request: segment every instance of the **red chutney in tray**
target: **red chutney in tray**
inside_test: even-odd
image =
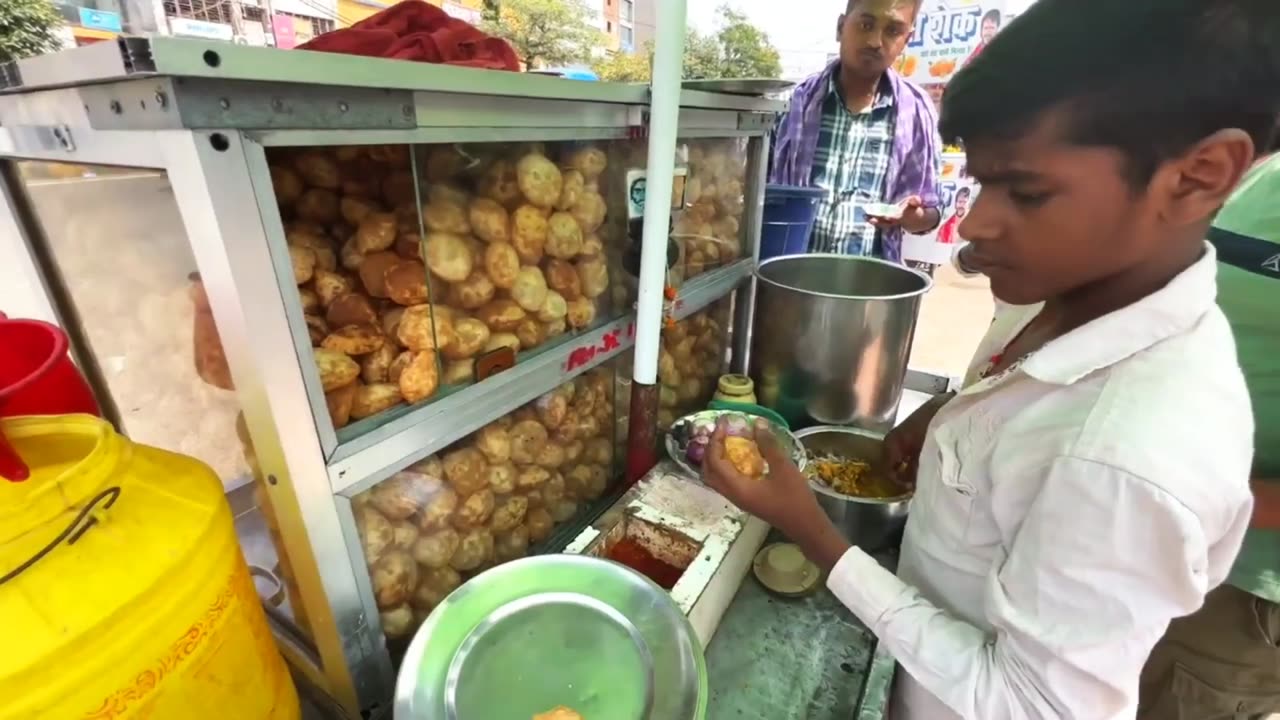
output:
[[[683,573],[682,569],[659,559],[643,546],[630,538],[623,538],[614,544],[607,554],[607,558],[627,566],[641,573],[666,590],[672,589]]]

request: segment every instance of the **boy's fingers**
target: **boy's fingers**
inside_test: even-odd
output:
[[[905,454],[899,442],[887,442],[884,446],[884,450],[885,458],[890,467],[897,467],[903,461]]]
[[[767,421],[757,418],[754,428],[754,438],[761,454],[769,464],[773,465],[777,462],[790,462],[790,458],[783,450]]]
[[[720,417],[716,422],[714,431],[711,437],[711,446],[708,450],[714,450],[718,449],[722,454],[723,450],[723,443],[724,439],[727,435],[727,421]]]
[[[703,479],[706,485],[720,493],[731,501],[736,503],[740,495],[739,491],[741,479],[736,470],[722,452],[713,456],[710,452],[704,461],[704,470]]]
[[[717,490],[723,485],[727,474],[736,472],[725,455],[724,448],[724,439],[727,434],[726,426],[723,420],[718,420],[710,442],[707,448],[703,463],[704,473],[704,478],[709,480],[709,484]]]

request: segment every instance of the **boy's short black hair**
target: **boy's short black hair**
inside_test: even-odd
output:
[[[997,9],[992,9],[983,15],[982,20],[983,23],[991,21],[999,25],[1002,17],[1001,12]]]
[[[967,197],[971,195],[971,190],[969,186],[962,186],[957,190],[956,194],[956,198]]]
[[[1028,131],[1047,110],[1065,108],[1069,143],[1117,148],[1127,156],[1129,177],[1136,187],[1145,186],[1159,164],[1183,152],[1203,138],[1223,128],[1238,128],[1250,133],[1259,152],[1269,145],[1280,109],[1280,0],[1039,0],[1006,27],[980,56],[954,77],[944,96],[939,130],[948,144],[998,138],[1013,139]]]

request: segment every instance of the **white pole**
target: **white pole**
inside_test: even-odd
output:
[[[655,32],[656,42],[652,73],[644,219],[638,290],[637,314],[633,378],[640,385],[656,384],[662,320],[673,179],[674,172],[685,38],[686,0],[662,0],[658,6]]]

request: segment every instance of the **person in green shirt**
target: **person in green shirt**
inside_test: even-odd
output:
[[[1271,147],[1273,154],[1256,164],[1215,219],[1209,238],[1219,254],[1218,302],[1233,328],[1240,363],[1250,392],[1255,418],[1255,455],[1251,485],[1256,499],[1251,526],[1227,583],[1209,593],[1200,611],[1173,621],[1151,655],[1141,676],[1138,720],[1194,720],[1263,718],[1280,711],[1280,152],[1280,142]]]

